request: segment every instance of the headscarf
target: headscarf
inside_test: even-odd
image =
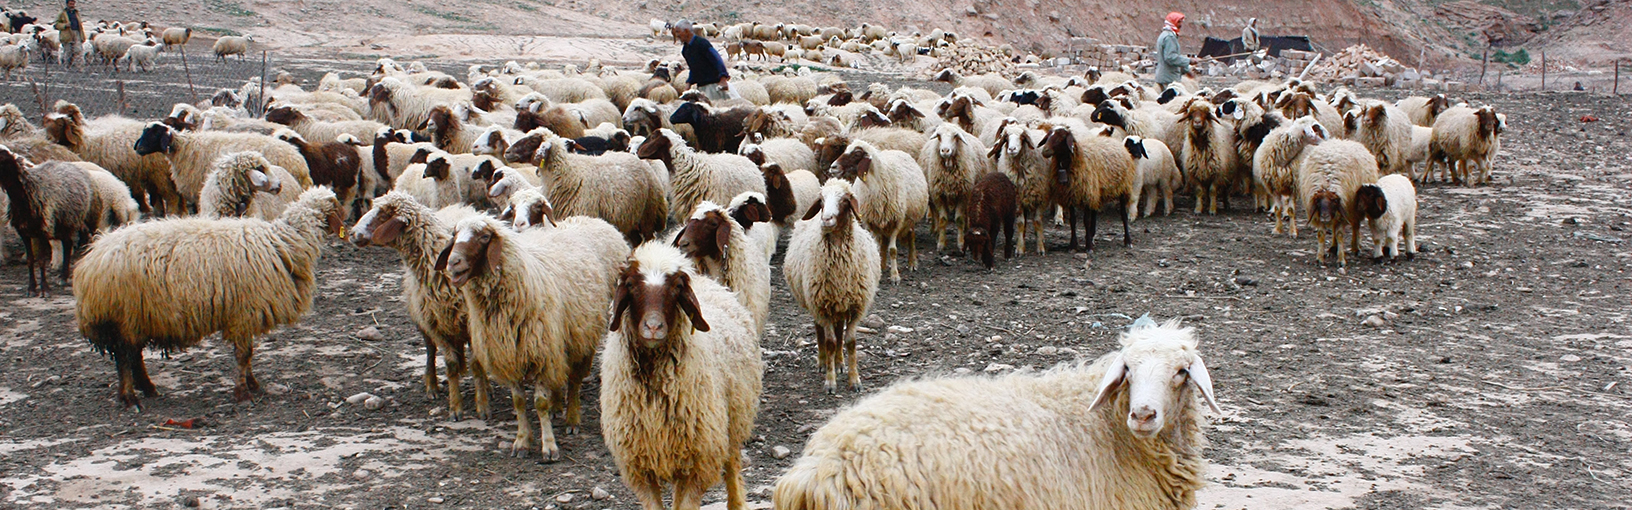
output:
[[[1165,19],[1165,25],[1164,29],[1173,31],[1177,35],[1179,34],[1181,24],[1185,18],[1184,14],[1177,12],[1170,12]]]

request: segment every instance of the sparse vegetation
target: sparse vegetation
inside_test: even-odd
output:
[[[241,17],[249,17],[258,15],[255,12],[247,9],[237,2],[233,0],[205,0],[205,5],[208,10],[232,16]]]

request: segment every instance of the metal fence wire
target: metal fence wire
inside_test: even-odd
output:
[[[246,55],[228,57],[224,62],[217,59],[208,44],[200,45],[196,40],[192,45],[166,48],[157,58],[151,70],[131,69],[125,63],[108,64],[93,56],[88,62],[78,58],[72,67],[36,57],[28,67],[12,74],[11,80],[0,83],[0,103],[13,103],[36,120],[52,110],[56,101],[65,100],[75,104],[88,116],[116,114],[137,118],[155,118],[167,115],[175,103],[206,101],[221,88],[239,89],[252,80],[277,71],[278,55],[255,50]]]

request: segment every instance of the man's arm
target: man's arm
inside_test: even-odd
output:
[[[730,77],[728,68],[719,53],[710,44],[709,51],[713,58],[717,67],[720,71],[720,81],[722,84],[728,81]]]

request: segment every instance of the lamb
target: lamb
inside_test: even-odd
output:
[[[1172,214],[1173,193],[1183,185],[1182,178],[1170,149],[1160,140],[1143,138],[1136,136],[1129,136],[1124,139],[1124,146],[1135,160],[1136,170],[1136,182],[1127,213],[1131,221],[1141,209],[1144,216],[1153,216],[1159,199],[1164,207],[1163,215]]]
[[[1229,126],[1219,120],[1209,102],[1203,99],[1193,99],[1184,108],[1183,125],[1177,125],[1173,128],[1184,130],[1186,135],[1181,148],[1180,160],[1183,165],[1183,173],[1196,198],[1195,214],[1201,214],[1205,205],[1208,214],[1217,214],[1219,201],[1227,201],[1231,184],[1236,180],[1235,170],[1239,164],[1237,151],[1234,144],[1235,133]]]
[[[105,116],[87,123],[77,106],[60,101],[56,106],[57,112],[46,116],[44,121],[46,137],[77,154],[81,158],[113,173],[126,183],[142,210],[157,215],[179,215],[184,211],[180,196],[171,177],[170,163],[162,154],[140,155],[135,152],[134,144],[146,126],[138,121],[115,115]]]
[[[831,179],[823,186],[820,199],[803,214],[804,220],[795,224],[783,262],[783,271],[789,290],[797,304],[815,319],[819,354],[819,365],[825,376],[825,389],[831,394],[837,390],[836,373],[848,354],[847,368],[849,385],[852,390],[860,390],[860,381],[855,354],[855,328],[871,309],[880,278],[881,264],[878,244],[858,217],[859,207],[848,180]]]
[[[97,351],[113,356],[119,375],[117,396],[124,406],[141,408],[134,390],[139,389],[149,398],[158,395],[142,359],[142,350],[151,347],[169,352],[197,345],[203,337],[218,331],[233,345],[238,367],[235,401],[245,401],[261,389],[249,366],[255,339],[280,325],[295,323],[310,309],[315,283],[315,264],[325,244],[325,232],[342,237],[341,205],[327,188],[309,189],[274,222],[252,219],[171,219],[135,224],[100,237],[73,270],[79,330]]]
[[[1086,214],[1086,250],[1093,251],[1096,233],[1098,211],[1120,199],[1123,208],[1124,246],[1132,246],[1128,215],[1124,211],[1137,205],[1132,200],[1137,182],[1133,159],[1127,150],[1111,138],[1090,133],[1084,124],[1068,124],[1053,127],[1042,144],[1040,154],[1046,158],[1052,158],[1055,179],[1053,193],[1055,202],[1067,211],[1072,235],[1070,250],[1076,250],[1076,212],[1081,208]]]
[[[136,154],[143,156],[162,152],[170,160],[172,178],[186,203],[196,206],[203,182],[216,158],[227,153],[248,150],[260,152],[271,163],[288,171],[303,190],[313,185],[305,159],[295,148],[284,142],[268,136],[247,133],[197,132],[178,131],[164,123],[155,122],[149,124],[133,144]]]
[[[149,40],[149,44],[140,44],[129,47],[120,59],[126,64],[128,70],[133,71],[138,68],[149,73],[153,70],[158,53],[163,50],[164,46]]]
[[[1262,188],[1272,203],[1271,211],[1276,217],[1275,235],[1283,232],[1283,220],[1290,225],[1291,235],[1297,237],[1296,199],[1299,195],[1300,184],[1299,169],[1307,146],[1319,144],[1329,138],[1328,133],[1311,115],[1298,119],[1267,134],[1253,158],[1253,178],[1256,188]]]
[[[49,297],[50,279],[48,275],[52,253],[51,240],[60,241],[63,249],[60,277],[66,282],[76,249],[98,226],[102,211],[96,210],[95,190],[88,175],[72,163],[49,161],[35,166],[4,145],[0,145],[0,187],[8,198],[9,206],[7,214],[11,225],[23,241],[24,253],[29,263],[29,284],[25,297]]]
[[[732,291],[753,319],[750,331],[754,332],[756,339],[763,336],[769,314],[770,298],[770,257],[765,245],[754,241],[749,237],[745,227],[729,216],[728,211],[713,202],[705,201],[700,203],[689,219],[682,225],[672,243],[695,265],[698,274],[709,277]]]
[[[732,296],[732,291],[698,274],[677,249],[651,242],[635,250],[619,281],[601,366],[602,433],[623,478],[646,508],[663,508],[663,483],[674,485],[674,508],[698,508],[704,492],[724,478],[728,509],[747,509],[741,470],[741,448],[750,438],[762,390],[763,362],[749,314]]]
[[[698,151],[709,153],[733,153],[737,152],[744,137],[744,120],[757,109],[750,107],[740,107],[728,109],[719,109],[700,103],[688,102],[676,108],[669,118],[670,123],[677,125],[690,125],[696,134]]]
[[[985,268],[991,269],[995,266],[994,254],[999,230],[1005,235],[1004,254],[1006,259],[1013,258],[1015,245],[1014,238],[1015,221],[1018,210],[1018,192],[1013,182],[1002,172],[990,172],[980,176],[969,196],[967,230],[968,248],[971,256],[982,263]]]
[[[565,401],[564,420],[571,435],[580,422],[580,387],[591,368],[597,344],[606,333],[608,309],[619,269],[630,251],[621,234],[609,224],[594,218],[570,218],[556,223],[556,228],[516,232],[491,217],[476,215],[455,223],[450,244],[440,252],[433,268],[447,273],[451,284],[463,293],[474,359],[492,379],[509,388],[519,429],[512,445],[512,455],[524,456],[536,446],[546,461],[557,461],[560,455],[550,423],[552,401]],[[535,440],[527,413],[524,385],[532,385],[534,406],[542,431],[541,438]]]
[[[1413,124],[1409,121],[1404,111],[1382,102],[1373,101],[1345,114],[1345,130],[1349,134],[1348,138],[1361,143],[1376,157],[1378,170],[1384,175],[1410,172],[1410,164],[1403,152],[1410,148]]]
[[[924,217],[929,206],[928,185],[922,169],[911,155],[902,151],[882,150],[865,141],[857,140],[850,143],[842,155],[830,167],[828,176],[855,182],[853,192],[859,206],[856,212],[858,217],[877,238],[887,240],[891,282],[897,283],[901,280],[897,263],[897,243],[904,237],[908,244],[908,266],[912,271],[918,268],[916,241],[912,227]]]
[[[671,209],[659,177],[635,155],[624,152],[609,152],[599,156],[590,156],[568,153],[575,142],[545,133],[543,142],[536,149],[533,159],[538,165],[539,173],[556,210],[564,216],[588,216],[605,220],[621,231],[632,246],[653,237],[664,228]]]
[[[250,43],[254,41],[253,36],[222,36],[213,45],[213,52],[218,62],[226,63],[226,56],[237,55],[241,61],[243,57],[248,51]]]
[[[292,130],[280,130],[275,137],[295,147],[307,164],[309,174],[314,185],[329,186],[349,211],[353,209],[357,200],[361,172],[362,158],[354,145],[339,141],[313,144]]]
[[[280,216],[290,203],[297,201],[304,190],[295,184],[287,171],[270,163],[258,153],[250,151],[225,154],[214,162],[200,192],[199,216],[207,219],[246,217],[271,221]]]
[[[5,80],[10,81],[13,70],[26,68],[30,60],[30,50],[29,45],[17,44],[15,45],[0,45],[0,70],[4,71]]]
[[[1409,177],[1397,174],[1382,176],[1375,183],[1361,186],[1356,193],[1356,202],[1370,225],[1374,246],[1373,260],[1380,263],[1385,255],[1396,259],[1403,252],[1409,261],[1416,253],[1415,233],[1417,205],[1415,189]]]
[[[1444,94],[1437,94],[1431,97],[1414,96],[1401,99],[1395,103],[1395,107],[1404,112],[1413,125],[1424,127],[1432,127],[1440,114],[1452,106]]]
[[[1434,124],[1430,143],[1429,174],[1433,174],[1434,166],[1444,164],[1452,175],[1452,180],[1457,183],[1470,182],[1468,176],[1474,171],[1469,167],[1478,166],[1487,181],[1489,172],[1488,166],[1497,145],[1502,121],[1491,106],[1485,106],[1477,109],[1459,106],[1443,111]]]
[[[448,407],[451,417],[457,420],[464,410],[460,386],[467,366],[474,378],[476,415],[485,418],[489,415],[488,381],[484,369],[466,354],[470,336],[463,296],[444,273],[433,269],[441,246],[451,243],[450,227],[459,221],[480,214],[468,207],[456,206],[434,211],[402,193],[390,193],[376,200],[373,208],[359,219],[353,230],[352,242],[359,247],[384,246],[397,250],[403,260],[402,289],[409,316],[414,320],[426,346],[426,364],[424,378],[427,393],[434,394],[439,391],[435,359],[439,350],[443,353],[448,379]]]
[[[662,129],[658,135],[648,139],[635,150],[638,158],[662,161],[670,171],[669,217],[678,221],[687,217],[697,204],[705,200],[717,203],[726,203],[745,190],[765,194],[765,183],[761,169],[747,158],[736,154],[704,154],[693,150],[673,131]]]
[[[1433,131],[1431,127],[1411,125],[1411,141],[1409,146],[1401,151],[1401,155],[1407,162],[1407,173],[1414,180],[1420,183],[1426,181],[1428,177],[1425,167],[1423,172],[1418,174],[1415,167],[1420,164],[1426,166],[1429,159]]]
[[[189,42],[193,30],[189,27],[171,27],[166,29],[162,33],[162,37],[163,47],[184,46]]]
[[[762,162],[760,167],[763,174],[767,192],[763,197],[772,217],[771,221],[784,228],[791,228],[801,212],[808,209],[818,198],[821,184],[814,174],[805,170],[795,170],[787,173],[780,164],[775,162]]]
[[[1340,266],[1346,264],[1346,251],[1340,249],[1339,228],[1346,223],[1352,229],[1350,251],[1358,251],[1360,222],[1363,211],[1355,200],[1359,187],[1378,181],[1376,159],[1359,143],[1346,140],[1331,140],[1305,149],[1298,171],[1300,178],[1300,203],[1308,213],[1308,222],[1317,234],[1317,260],[1324,264],[1328,251],[1336,252]],[[1332,244],[1327,245],[1326,237],[1329,230]]]
[[[977,178],[993,170],[986,157],[987,148],[980,140],[952,123],[945,123],[935,128],[928,141],[917,154],[918,163],[926,173],[932,221],[937,238],[937,251],[945,251],[945,230],[949,221],[955,223],[957,248],[961,251],[965,246],[964,239],[968,218],[966,211],[967,202]]]
[[[1019,188],[1018,206],[1021,214],[1021,223],[1019,227],[1019,253],[1024,255],[1026,234],[1028,229],[1036,239],[1036,252],[1040,255],[1045,253],[1045,237],[1042,224],[1042,216],[1054,206],[1052,194],[1055,179],[1049,161],[1041,153],[1041,144],[1048,133],[1030,129],[1021,123],[1013,122],[1004,125],[986,156],[994,162],[994,169],[1009,177]]]
[[[1172,509],[1193,507],[1204,479],[1206,441],[1196,395],[1218,414],[1209,372],[1198,352],[1194,331],[1173,320],[1161,325],[1136,323],[1121,339],[1121,349],[1092,361],[1065,362],[1043,372],[1019,372],[999,377],[967,376],[903,381],[840,412],[814,433],[802,455],[776,483],[773,499],[776,510],[832,508],[909,508],[931,501],[938,508]]]

